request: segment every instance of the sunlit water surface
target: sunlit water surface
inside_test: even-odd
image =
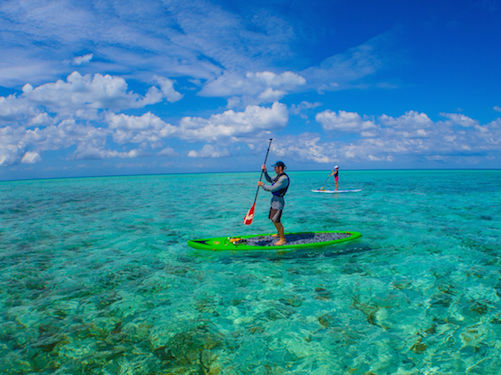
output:
[[[340,174],[341,189],[362,188],[360,193],[329,195],[310,192],[324,183],[327,172],[290,172],[292,184],[287,196],[283,222],[287,231],[355,230],[363,234],[362,239],[342,245],[306,251],[243,253],[209,253],[187,247],[187,239],[272,232],[267,216],[270,194],[260,191],[253,224],[245,227],[241,221],[253,202],[257,173],[141,176],[0,182],[0,373],[7,374],[489,374],[499,374],[501,343],[501,171],[345,171]]]

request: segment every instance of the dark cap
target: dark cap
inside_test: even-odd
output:
[[[284,162],[280,161],[277,161],[276,163],[271,166],[276,167],[281,167],[285,170],[286,168],[286,164],[285,166]]]

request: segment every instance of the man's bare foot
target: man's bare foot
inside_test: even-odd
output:
[[[271,236],[271,237],[276,238],[280,237],[279,236],[279,234],[277,233],[272,235]]]
[[[281,239],[273,244],[276,246],[286,245],[284,244],[286,244],[286,240],[285,239]]]

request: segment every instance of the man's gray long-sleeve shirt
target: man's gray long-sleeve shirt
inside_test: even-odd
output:
[[[267,181],[273,185],[267,185],[263,184],[262,187],[263,189],[272,193],[288,187],[289,183],[289,179],[287,175],[283,174],[276,180],[272,179],[266,171],[264,175]],[[283,210],[285,203],[284,197],[273,195],[271,201],[271,208]]]

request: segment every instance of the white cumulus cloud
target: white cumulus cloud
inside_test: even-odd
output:
[[[140,101],[145,99],[134,93],[128,91],[128,87],[126,81],[121,77],[115,77],[108,75],[94,74],[82,75],[75,71],[68,76],[66,80],[59,80],[53,83],[44,84],[34,88],[28,85],[23,88],[24,96],[29,100],[44,106],[52,111],[60,113],[71,113],[81,109],[87,109],[93,111],[105,109],[110,110],[118,110],[127,108],[142,107],[143,103]],[[155,102],[159,101],[158,95]],[[149,93],[150,96],[155,93]]]
[[[185,117],[181,120],[179,132],[181,138],[192,140],[201,140],[214,141],[222,137],[237,137],[255,133],[261,131],[268,131],[285,127],[288,121],[288,111],[286,105],[276,102],[270,107],[264,107],[252,105],[246,107],[243,112],[236,112],[232,110],[228,110],[220,114],[213,115],[206,119],[198,117]]]
[[[305,78],[296,73],[288,71],[279,74],[267,71],[262,72],[249,72],[243,75],[236,73],[226,73],[222,75],[215,80],[209,82],[202,90],[200,94],[204,96],[227,97],[244,97],[243,102],[250,102],[254,101],[267,103],[276,101],[280,99],[288,93],[293,91],[298,87],[304,85],[306,82]]]
[[[109,113],[107,116],[107,121],[111,130],[114,141],[119,144],[130,143],[147,143],[154,146],[161,144],[162,139],[169,137],[176,132],[176,128],[170,124],[166,123],[157,116],[149,112],[148,112],[140,116],[131,116],[123,114],[119,114]]]
[[[357,113],[344,111],[334,112],[330,110],[326,110],[317,114],[316,119],[322,126],[325,130],[329,131],[334,130],[339,131],[359,133],[374,130],[376,127],[372,121],[364,119]]]
[[[428,128],[433,126],[433,121],[424,113],[419,113],[415,111],[408,111],[403,115],[399,117],[395,117],[389,116],[384,114],[379,117],[379,121],[386,127],[398,129],[421,129]]]
[[[478,125],[478,121],[475,120],[469,117],[462,114],[452,113],[442,113],[441,115],[447,118],[454,124],[464,127],[472,127]]]
[[[445,121],[433,121],[424,113],[409,111],[398,117],[381,115],[370,124],[372,137],[364,137],[362,130],[356,138],[349,130],[356,129],[360,131],[365,116],[358,113],[323,111],[317,119],[328,126],[324,134],[303,134],[296,136],[288,136],[275,142],[275,148],[283,157],[300,161],[309,160],[319,163],[347,163],[352,165],[358,163],[391,163],[403,158],[407,160],[446,162],[457,160],[480,160],[488,155],[498,155],[501,148],[501,118],[481,126],[477,121],[461,114],[447,114]],[[341,135],[334,133],[334,129],[346,129],[349,135],[346,139]]]
[[[156,79],[160,86],[162,92],[164,96],[167,100],[168,101],[172,103],[178,101],[184,96],[178,92],[174,89],[174,82],[171,80],[167,78],[161,77],[156,77]]]
[[[92,60],[93,56],[92,52],[88,54],[82,56],[78,56],[73,59],[73,64],[76,65],[80,65],[88,63]]]
[[[187,155],[188,157],[197,158],[218,158],[225,157],[230,155],[229,151],[225,148],[218,147],[213,145],[207,144],[208,145],[204,145],[200,151],[190,150]]]
[[[167,147],[158,152],[158,155],[163,156],[176,156],[177,154],[177,152],[171,147]]]
[[[15,95],[10,95],[6,97],[0,97],[0,126],[9,123],[19,123],[23,121],[28,121],[29,118],[38,116],[40,111],[35,108],[29,101],[24,98],[20,98]]]
[[[137,149],[133,149],[128,151],[121,151],[106,149],[95,144],[91,143],[89,144],[80,144],[75,151],[74,156],[77,159],[95,159],[120,158],[135,158],[141,154]]]

